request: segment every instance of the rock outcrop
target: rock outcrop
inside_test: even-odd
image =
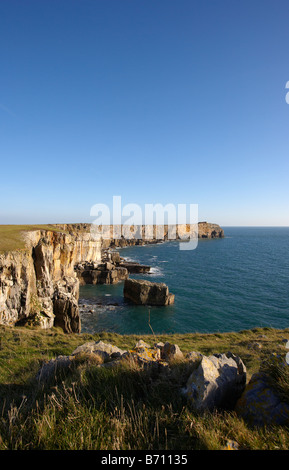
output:
[[[199,222],[198,225],[198,238],[202,239],[207,238],[211,239],[220,238],[224,238],[224,231],[218,224],[214,224],[206,222]]]
[[[284,402],[272,387],[269,377],[265,373],[259,372],[252,376],[242,395],[238,401],[235,409],[236,413],[252,426],[289,425],[289,404]]]
[[[198,367],[193,372],[188,380],[185,392],[195,410],[199,411],[212,410],[215,408],[233,409],[238,399],[244,390],[246,383],[246,368],[241,359],[230,353],[226,354],[217,354],[209,357],[203,356]]]
[[[250,426],[266,427],[271,426],[289,426],[289,407],[287,395],[280,396],[273,387],[271,378],[265,373],[260,371],[252,376],[248,384],[246,386],[246,368],[241,358],[231,353],[206,356],[197,351],[183,353],[177,344],[157,342],[152,346],[141,339],[132,348],[122,349],[112,344],[101,341],[91,341],[78,346],[71,354],[66,356],[62,355],[43,363],[36,376],[41,387],[43,383],[58,380],[62,380],[63,372],[68,373],[69,369],[73,371],[78,367],[116,368],[124,364],[126,371],[128,366],[140,373],[151,368],[154,374],[154,384],[158,384],[158,376],[169,385],[171,376],[174,382],[174,389],[193,409],[197,413],[218,410],[232,410]],[[224,448],[229,450],[238,448],[238,444],[229,440]],[[179,376],[175,373],[177,366],[183,371]],[[179,384],[175,382],[177,376],[181,380]],[[289,367],[284,362],[283,367]]]
[[[41,230],[26,233],[27,248],[22,250],[0,254],[0,323],[7,325],[24,324],[36,318],[38,324],[44,327],[50,327],[54,325],[59,325],[67,332],[80,332],[80,326],[78,303],[79,282],[73,267],[83,259],[99,261],[101,257],[101,241],[92,240],[89,233],[83,232],[70,234],[62,232]]]
[[[151,346],[142,340],[138,340],[133,348],[125,350],[111,344],[100,341],[90,341],[79,346],[68,356],[60,356],[43,363],[37,374],[37,378],[41,383],[53,378],[58,370],[65,369],[75,366],[86,361],[89,364],[97,365],[99,367],[116,367],[123,362],[132,364],[137,367],[142,368],[153,367],[157,370],[161,371],[169,368],[170,364],[180,361],[188,361],[193,369],[200,359],[196,356],[193,361],[191,357],[184,355],[176,344],[158,342]]]
[[[104,263],[82,263],[76,266],[76,273],[80,283],[80,285],[93,284],[91,285],[102,284],[115,284],[128,278],[129,273],[127,269],[124,267],[115,266],[113,263],[108,262]]]
[[[140,263],[134,262],[122,261],[121,263],[120,261],[119,267],[120,267],[127,270],[129,274],[130,273],[133,274],[138,274],[143,273],[141,274],[146,274],[150,273],[151,267],[147,265],[141,265]]]
[[[130,262],[126,261],[120,256],[118,252],[110,252],[106,250],[102,256],[102,261],[98,263],[94,262],[82,262],[75,266],[75,270],[78,278],[81,285],[90,284],[115,284],[124,280],[127,279],[130,273],[149,273],[151,268],[150,266],[145,265],[135,262]]]
[[[28,317],[31,310],[38,311],[40,306],[37,295],[36,278],[34,263],[31,251],[20,251],[16,252],[9,252],[5,254],[0,254],[0,323],[6,325],[14,325],[20,318]]]
[[[99,367],[112,368],[128,362],[135,369],[144,370],[151,367],[157,373],[171,373],[173,367],[180,365],[186,373],[182,378],[182,383],[179,383],[179,392],[198,413],[206,410],[223,409],[234,409],[235,404],[245,387],[246,381],[246,367],[240,358],[230,353],[224,354],[218,354],[208,357],[194,351],[184,354],[177,344],[157,342],[152,347],[143,340],[139,340],[132,349],[121,349],[111,344],[100,341],[93,341],[85,343],[77,348],[68,356],[60,356],[43,364],[38,373],[37,377],[41,382],[53,378],[59,369],[66,369],[70,366],[75,367],[86,362],[88,368],[92,365]],[[187,381],[185,388],[183,381]]]
[[[119,348],[115,346],[108,343],[105,343],[101,341],[93,342],[93,341],[84,344],[76,348],[71,355],[73,359],[73,357],[79,357],[79,355],[95,354],[100,356],[104,362],[122,357],[127,351]]]
[[[167,285],[163,283],[156,283],[145,280],[126,279],[124,283],[124,288],[123,293],[125,298],[130,300],[136,304],[140,305],[163,306],[170,305],[174,303],[174,294],[169,293],[169,289]]]
[[[65,278],[55,283],[53,297],[53,307],[54,321],[53,325],[60,327],[67,333],[81,332],[81,328],[78,303],[79,297],[79,285],[78,280],[73,277]]]

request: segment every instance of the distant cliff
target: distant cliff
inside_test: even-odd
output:
[[[201,239],[208,238],[223,238],[224,236],[224,231],[218,224],[214,224],[206,222],[199,222],[198,225],[198,238],[203,238]]]
[[[78,306],[79,280],[74,269],[76,265],[82,262],[87,262],[101,263],[103,252],[109,248],[150,243],[155,243],[159,240],[156,228],[152,227],[153,238],[148,240],[122,237],[113,239],[112,227],[109,228],[111,235],[108,239],[94,239],[91,235],[91,224],[60,224],[51,226],[53,229],[27,231],[22,235],[25,239],[25,248],[0,254],[0,324],[13,325],[33,321],[45,328],[53,326],[60,326],[66,332],[81,332],[81,327]],[[198,224],[198,238],[222,238],[225,234],[219,225],[202,222]],[[190,229],[187,225],[178,226],[178,239]],[[168,227],[166,226],[164,232],[164,240],[168,240]],[[142,225],[141,230],[145,230]]]
[[[102,247],[103,249],[111,247],[121,247],[154,243],[161,241],[167,241],[174,238],[174,231],[170,231],[172,226],[164,225],[160,230],[160,226],[148,226],[142,225],[134,227],[135,226],[119,226],[108,225],[99,227],[100,232],[103,233],[102,242]],[[197,237],[200,239],[205,239],[224,238],[224,231],[219,225],[206,222],[198,222]],[[91,224],[63,224],[61,225],[55,225],[53,226],[73,234],[91,231]],[[191,228],[189,224],[181,224],[176,226],[176,231],[175,240],[183,240],[187,237],[189,239]],[[114,237],[116,233],[118,237]],[[149,237],[145,236],[149,233]]]

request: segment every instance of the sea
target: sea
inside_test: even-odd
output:
[[[128,260],[151,266],[151,274],[131,274],[130,278],[145,279],[155,282],[165,282],[175,297],[175,304],[168,306],[157,307],[135,305],[123,298],[123,282],[113,285],[88,285],[80,287],[81,332],[93,333],[105,331],[123,334],[151,334],[236,332],[257,327],[270,327],[283,329],[289,327],[289,227],[223,227],[226,236],[222,239],[200,239],[195,250],[180,250],[180,244],[177,240],[152,245],[136,246],[119,249],[120,255]]]

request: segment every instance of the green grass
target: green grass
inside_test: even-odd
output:
[[[25,241],[23,236],[23,232],[26,232],[40,230],[58,231],[60,230],[52,225],[0,225],[0,253],[6,252],[10,251],[21,250],[25,249]]]
[[[156,341],[167,341],[178,344],[183,352],[198,350],[205,355],[230,351],[242,357],[248,371],[248,378],[262,366],[270,371],[273,381],[288,400],[289,375],[270,363],[272,352],[286,356],[285,344],[282,340],[289,337],[289,329],[280,330],[261,328],[235,333],[210,334],[162,335],[153,336],[121,335],[110,333],[66,335],[60,329],[42,330],[35,328],[20,328],[0,326],[0,449],[21,450],[29,449],[48,450],[56,449],[69,450],[91,449],[101,450],[136,449],[153,450],[222,449],[229,439],[236,441],[241,449],[289,449],[289,431],[286,427],[263,428],[250,428],[232,412],[218,412],[196,415],[180,392],[180,388],[185,384],[190,372],[187,362],[182,361],[171,364],[170,373],[158,373],[152,368],[146,370],[126,364],[113,369],[100,368],[88,360],[78,361],[70,370],[59,370],[58,376],[40,386],[34,378],[42,363],[59,355],[68,355],[79,345],[92,340],[103,340],[124,349],[132,348],[138,339],[143,339],[151,345]],[[256,341],[263,346],[260,350],[252,348]]]

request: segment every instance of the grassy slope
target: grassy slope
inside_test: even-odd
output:
[[[57,231],[59,230],[51,225],[0,225],[0,253],[10,251],[21,250],[25,248],[25,242],[22,234],[25,232],[37,230],[44,230]]]
[[[221,449],[228,439],[233,439],[244,449],[289,449],[289,431],[285,428],[277,428],[270,430],[252,430],[232,413],[211,414],[196,416],[182,399],[180,393],[180,385],[184,384],[188,375],[187,365],[180,364],[173,368],[170,376],[156,377],[150,372],[126,369],[106,370],[94,368],[93,364],[85,363],[69,374],[62,377],[42,390],[36,387],[35,376],[42,362],[60,355],[68,355],[79,345],[87,341],[100,339],[126,349],[133,347],[139,336],[129,336],[106,333],[94,335],[66,335],[58,328],[47,331],[31,328],[13,328],[0,326],[0,449],[152,449],[180,449],[180,441],[182,449]],[[195,349],[206,355],[231,351],[242,358],[247,368],[249,378],[273,352],[283,355],[287,352],[282,339],[289,338],[289,330],[277,330],[266,328],[235,333],[141,336],[145,341],[152,344],[156,341],[167,341],[178,344],[184,353]],[[33,230],[59,230],[51,225],[1,225],[0,230],[0,252],[26,248],[21,232]],[[262,345],[262,350],[250,348],[255,341]]]
[[[185,384],[188,374],[188,366],[183,363],[176,364],[169,375],[157,375],[152,371],[145,371],[124,367],[112,370],[96,368],[93,363],[85,362],[76,369],[62,376],[42,389],[36,388],[35,375],[42,362],[60,355],[68,355],[79,345],[87,341],[100,339],[126,349],[134,345],[139,336],[123,336],[111,333],[67,335],[56,329],[46,331],[33,328],[12,328],[1,326],[0,331],[0,435],[0,449],[149,449],[153,450],[168,449],[183,449],[222,449],[228,439],[236,440],[242,449],[289,449],[289,432],[287,428],[261,429],[251,429],[232,413],[212,413],[201,416],[194,414],[180,393],[180,386]],[[283,339],[289,337],[289,330],[278,330],[266,328],[260,328],[236,333],[141,336],[145,341],[152,344],[156,341],[166,341],[177,343],[183,352],[197,350],[207,355],[231,351],[242,358],[247,368],[249,377],[258,370],[260,365],[275,352],[285,357],[286,351]],[[255,340],[263,346],[261,350],[250,349]]]

